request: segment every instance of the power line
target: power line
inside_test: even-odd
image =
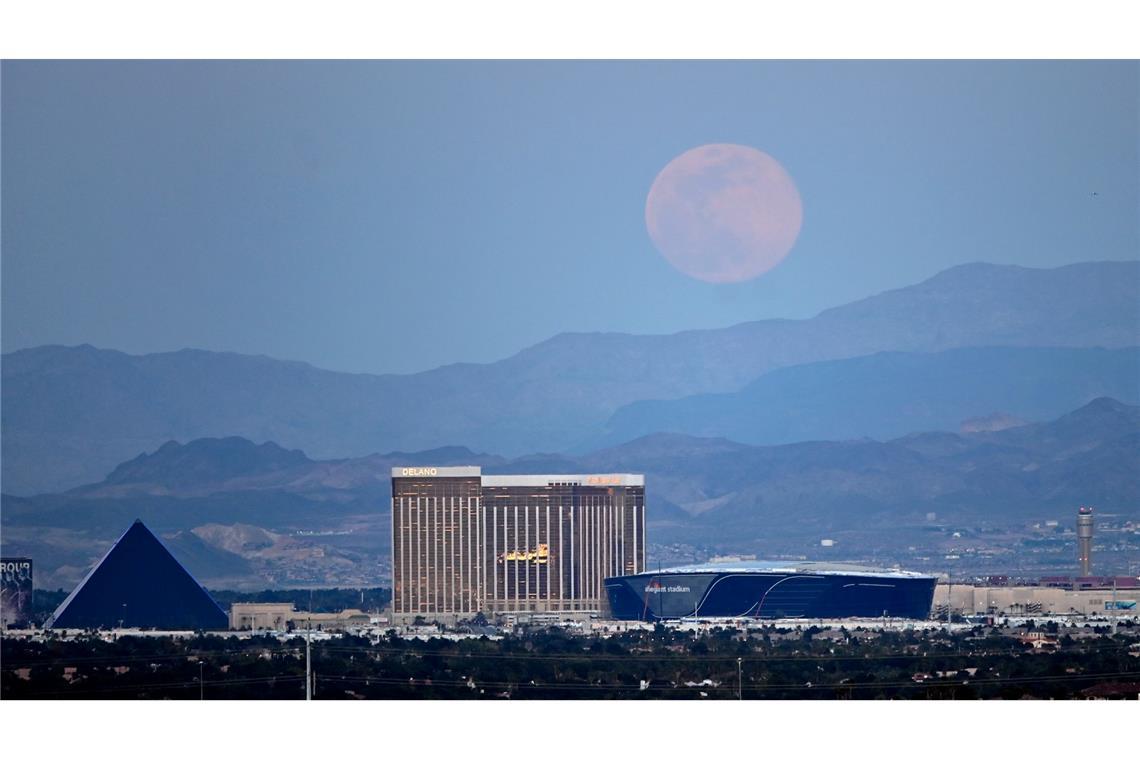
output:
[[[64,664],[97,664],[103,662],[149,662],[167,660],[175,660],[229,656],[248,654],[260,657],[267,653],[277,654],[300,653],[300,647],[291,647],[286,649],[258,650],[251,649],[237,650],[226,650],[211,652],[201,652],[191,651],[181,654],[137,655],[104,655],[93,657],[80,657],[70,658],[60,657],[13,663],[7,661],[0,669],[11,670],[29,667]]]
[[[969,677],[919,681],[881,681],[797,684],[762,683],[738,684],[735,691],[738,696],[743,692],[755,693],[811,690],[902,689],[975,686],[1078,682],[1125,676],[1140,676],[1140,669],[1103,672],[1055,675],[979,678]],[[658,691],[697,690],[708,694],[733,692],[732,686],[705,684],[686,686],[673,683],[643,686],[639,683],[574,683],[558,682],[548,683],[512,681],[480,681],[477,686],[484,689],[578,691],[588,690],[619,691]],[[329,682],[352,683],[410,688],[431,688],[470,689],[470,680],[457,681],[426,678],[403,678],[387,676],[320,675],[319,679]],[[114,685],[94,688],[75,687],[36,693],[43,696],[60,695],[76,696],[91,693],[134,692],[202,686],[198,680],[173,682]],[[242,677],[211,680],[211,689],[265,683],[288,684],[308,680],[303,675],[279,675],[262,677]]]
[[[731,654],[721,655],[696,655],[676,653],[636,653],[621,655],[588,652],[568,653],[436,651],[375,645],[368,647],[349,647],[323,646],[319,644],[314,648],[317,654],[324,653],[398,655],[417,658],[436,657],[447,659],[517,659],[563,661],[666,662],[730,663],[740,658],[745,663],[761,664],[767,662],[814,662],[960,659],[1002,657],[1030,653],[1026,651],[1004,649],[969,652],[937,651],[922,653],[876,654],[853,654],[805,653],[801,654],[745,656]],[[299,656],[303,648],[298,646],[278,649],[247,649],[204,652],[192,650],[182,654],[104,656],[67,658],[61,657],[4,663],[0,670],[8,671],[37,666],[72,665],[107,663],[208,659],[239,656],[254,656],[260,659],[266,655]],[[1129,644],[1114,644],[1109,646],[1060,649],[1047,655],[1111,653],[1129,649]]]
[[[363,654],[373,653],[401,655],[413,657],[438,657],[448,659],[572,660],[635,662],[661,661],[678,662],[720,662],[731,663],[740,658],[746,663],[783,662],[869,661],[892,660],[929,660],[967,658],[1006,657],[1012,654],[1029,654],[1024,651],[1006,649],[969,652],[954,651],[921,653],[848,655],[803,653],[805,654],[744,656],[734,654],[718,655],[684,655],[677,653],[634,653],[623,655],[585,653],[479,652],[433,651],[374,646],[366,648],[320,646],[318,652],[356,653]],[[1130,645],[1113,645],[1109,647],[1063,649],[1050,654],[1078,654],[1107,653],[1128,649]]]
[[[956,687],[1003,683],[1017,684],[1085,681],[1120,676],[1140,676],[1140,670],[1077,674],[974,679],[970,678],[952,681],[912,681],[793,684],[759,684],[744,686],[744,691],[765,691],[831,689],[907,688]],[[698,683],[692,686],[680,684],[651,684],[646,687],[636,684],[562,683],[532,683],[517,681],[475,681],[477,687],[485,689],[580,690],[589,689],[642,691],[646,690],[667,691],[688,690],[715,693],[735,694],[737,690],[730,684],[720,682],[716,685]],[[402,678],[379,676],[322,676],[320,680],[410,687],[470,689],[468,681]]]
[[[64,690],[38,691],[33,696],[81,695],[91,693],[136,691],[141,692],[152,690],[179,688],[187,688],[198,686],[198,681],[183,681],[179,682],[168,682],[153,684],[149,683],[86,688],[73,688]],[[299,676],[279,676],[240,678],[217,680],[211,680],[210,685],[211,689],[218,687],[224,687],[262,683],[290,683],[295,681],[300,682],[305,677]]]

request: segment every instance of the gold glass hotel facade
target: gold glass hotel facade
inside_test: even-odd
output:
[[[625,474],[551,475],[482,475],[480,467],[398,467],[392,469],[393,614],[401,616],[460,617],[483,614],[601,612],[606,602],[604,578],[642,572],[645,566],[644,475]]]

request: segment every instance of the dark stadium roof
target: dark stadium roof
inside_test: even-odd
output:
[[[172,630],[223,629],[228,627],[228,616],[159,540],[137,519],[45,623],[45,628],[99,628],[130,627]]]
[[[712,563],[666,568],[655,573],[646,571],[643,575],[687,574],[702,573],[789,573],[823,575],[847,575],[885,577],[933,578],[929,575],[893,568],[881,568],[843,563],[808,561],[760,561],[750,560],[744,561]]]

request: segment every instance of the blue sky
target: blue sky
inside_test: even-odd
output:
[[[671,332],[773,317],[800,318],[873,293],[913,283],[960,262],[981,261],[1039,266],[1140,256],[1137,62],[86,62],[4,62],[2,68],[3,351],[49,343],[88,344],[140,353],[190,347],[270,355],[346,371],[407,372],[459,361],[492,361],[563,331]],[[644,227],[644,197],[660,168],[688,148],[719,141],[750,145],[776,157],[793,177],[803,200],[804,228],[783,264],[751,282],[720,286],[687,278],[655,252]]]

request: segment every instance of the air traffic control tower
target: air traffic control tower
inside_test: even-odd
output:
[[[1078,511],[1077,522],[1077,529],[1079,572],[1081,577],[1088,577],[1092,575],[1091,556],[1091,550],[1093,534],[1093,508],[1088,506],[1081,506]]]

